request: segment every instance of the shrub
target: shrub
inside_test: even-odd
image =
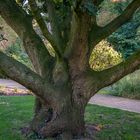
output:
[[[5,53],[10,56],[22,63],[31,68],[31,64],[28,58],[28,55],[27,55],[22,47],[22,44],[19,38],[17,38],[15,42],[10,46],[6,48]]]
[[[90,62],[89,62],[92,69],[93,69],[97,71],[101,71],[101,70],[109,68],[115,65],[116,65],[122,61],[122,59],[121,54],[120,54],[112,48],[106,40],[105,40],[101,42],[94,48],[94,49],[90,58]]]
[[[140,70],[137,71],[125,77],[113,85],[112,86],[110,93],[111,94],[116,96],[120,96],[125,97],[136,99],[140,99]]]

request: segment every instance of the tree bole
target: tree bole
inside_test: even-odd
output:
[[[85,104],[78,104],[74,102],[76,101],[67,100],[67,104],[63,102],[61,102],[61,103],[58,101],[59,106],[56,110],[55,106],[53,109],[53,106],[43,105],[42,106],[38,112],[35,112],[36,114],[33,119],[30,126],[31,130],[40,137],[44,138],[49,137],[55,137],[62,134],[63,138],[66,137],[78,138],[83,137],[85,133],[85,122],[84,120]]]

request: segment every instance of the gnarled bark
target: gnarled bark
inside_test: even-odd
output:
[[[76,137],[79,138],[82,136],[84,136],[85,130],[84,113],[85,109],[85,105],[81,104],[80,105],[76,103],[72,102],[70,104],[70,99],[66,104],[60,107],[56,111],[56,108],[45,108],[45,106],[42,108],[38,114],[33,120],[31,124],[31,129],[39,136],[43,138],[44,137],[51,137],[59,135],[68,133],[71,137],[72,138]],[[58,104],[63,104],[62,102]]]

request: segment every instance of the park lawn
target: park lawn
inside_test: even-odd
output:
[[[110,108],[93,105],[88,105],[86,109],[85,118],[86,122],[91,124],[95,124],[99,130],[100,131],[95,131],[95,140],[140,140],[140,114],[127,112],[128,111],[123,111],[116,109],[112,109]],[[33,103],[34,97],[32,96],[0,96],[0,140],[26,140],[22,135],[21,137],[20,133],[19,129],[27,124],[32,118],[33,108]]]

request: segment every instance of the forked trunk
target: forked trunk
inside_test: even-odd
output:
[[[88,88],[88,82],[86,82],[86,77],[84,74],[87,69],[88,65],[88,48],[87,44],[88,44],[87,34],[87,30],[82,31],[84,30],[81,29],[85,27],[84,19],[82,18],[76,22],[81,26],[77,26],[77,30],[76,34],[72,40],[72,46],[68,46],[74,48],[75,51],[71,51],[71,56],[68,60],[58,59],[53,70],[52,79],[54,85],[60,90],[60,94],[53,94],[57,96],[53,98],[55,99],[55,100],[48,104],[40,102],[38,98],[36,101],[36,114],[32,122],[31,126],[33,131],[37,133],[40,137],[50,137],[60,135],[62,134],[64,140],[71,140],[74,138],[79,138],[85,135],[85,128],[84,115],[86,104],[88,103],[89,97],[90,96],[85,96],[85,93],[89,93]],[[89,20],[88,16],[87,18],[87,22]]]

